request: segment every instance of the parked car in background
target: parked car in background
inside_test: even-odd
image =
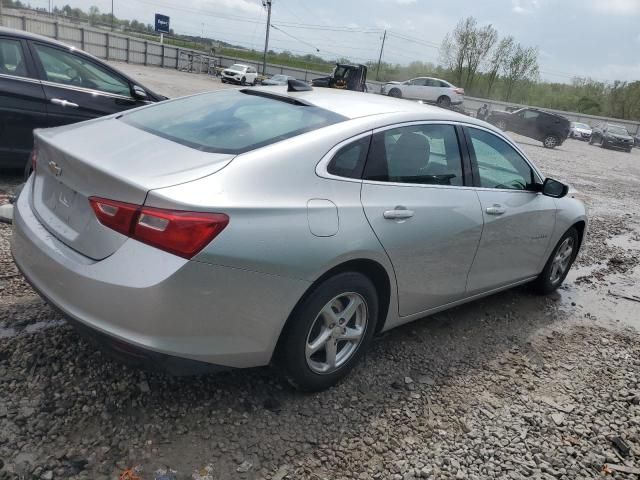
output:
[[[224,83],[234,83],[242,85],[248,85],[246,84],[256,85],[258,76],[257,71],[254,67],[242,64],[234,64],[222,70],[221,81]]]
[[[540,293],[550,293],[562,284],[581,246],[587,222],[584,204],[567,194],[568,186],[543,176],[514,142],[487,123],[433,106],[341,90],[295,86],[231,89],[178,99],[78,126],[36,131],[36,175],[31,175],[16,204],[12,250],[17,266],[35,289],[70,318],[102,339],[102,345],[157,367],[215,365],[234,368],[275,364],[295,386],[308,391],[328,388],[348,373],[360,359],[375,334],[441,310],[527,282]]]
[[[33,145],[32,131],[36,128],[52,127],[95,118],[166,99],[104,62],[72,46],[37,35],[14,29],[0,28],[0,168],[25,168]]]
[[[631,152],[635,142],[634,137],[632,137],[624,126],[617,125],[605,122],[595,126],[592,131],[592,134],[589,143],[592,144],[599,143],[602,148],[609,148],[620,149]]]
[[[553,148],[562,144],[568,136],[570,129],[570,124],[569,120],[562,116],[554,113],[547,112],[534,108],[527,107],[511,112],[492,111],[486,121],[505,131],[510,131],[541,141],[546,148]]]
[[[588,124],[577,122],[571,122],[570,126],[570,130],[569,137],[587,141],[591,138],[592,133],[592,129]]]
[[[295,80],[295,77],[281,74],[277,74],[267,79],[265,79],[261,81],[261,85],[287,85],[288,80]]]
[[[419,77],[403,82],[389,82],[381,87],[381,93],[393,97],[415,99],[431,102],[446,107],[463,103],[464,99],[464,89],[459,88],[444,80],[428,77]]]

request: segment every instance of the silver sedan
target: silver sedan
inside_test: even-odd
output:
[[[309,391],[330,387],[352,369],[376,333],[526,282],[542,294],[552,292],[563,282],[583,242],[588,225],[584,205],[569,195],[567,185],[545,177],[510,139],[489,124],[442,109],[376,95],[310,87],[293,82],[289,86],[231,90],[186,97],[79,124],[35,131],[34,171],[17,201],[12,249],[17,265],[37,291],[76,324],[122,357],[180,372],[197,371],[203,366],[246,367],[275,364],[295,386]]]

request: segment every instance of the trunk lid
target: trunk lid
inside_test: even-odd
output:
[[[34,212],[48,231],[62,242],[82,254],[95,260],[100,260],[112,254],[126,241],[127,237],[104,226],[98,221],[88,200],[92,195],[139,205],[144,203],[147,193],[151,190],[188,182],[214,173],[228,164],[235,155],[202,152],[146,132],[111,117],[62,127],[35,131],[35,146],[38,152],[37,168],[33,178],[32,201]]]

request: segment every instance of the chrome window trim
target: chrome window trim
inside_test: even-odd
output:
[[[4,78],[12,80],[25,81],[31,83],[37,84],[41,84],[42,83],[40,80],[29,77],[18,76],[16,75],[4,74],[0,73],[0,78]]]
[[[78,91],[84,93],[88,93],[93,95],[97,95],[135,101],[136,99],[132,97],[103,91],[89,88],[70,85],[54,82],[46,80],[42,80],[41,83],[44,85],[75,91]]]
[[[492,134],[503,140],[516,151],[533,171],[536,176],[538,181],[542,183],[545,177],[540,172],[532,163],[518,146],[510,139],[503,134],[482,126],[471,123],[448,120],[418,120],[398,123],[377,127],[344,140],[332,147],[327,154],[323,156],[316,166],[315,172],[319,177],[334,180],[346,181],[376,185],[384,185],[400,187],[411,187],[434,188],[457,189],[506,192],[513,193],[541,195],[541,193],[528,190],[502,189],[479,187],[469,185],[457,186],[391,182],[378,181],[337,176],[332,174],[327,171],[327,167],[337,152],[344,146],[363,137],[399,127],[429,124],[447,125],[467,127],[480,129]]]

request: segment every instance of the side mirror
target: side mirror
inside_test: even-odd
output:
[[[148,97],[147,93],[143,88],[138,85],[134,85],[132,91],[133,89],[133,94],[135,98],[143,100],[146,100]]]
[[[542,186],[541,192],[545,195],[554,198],[561,198],[567,195],[569,188],[568,186],[556,180],[550,178],[546,178]]]

